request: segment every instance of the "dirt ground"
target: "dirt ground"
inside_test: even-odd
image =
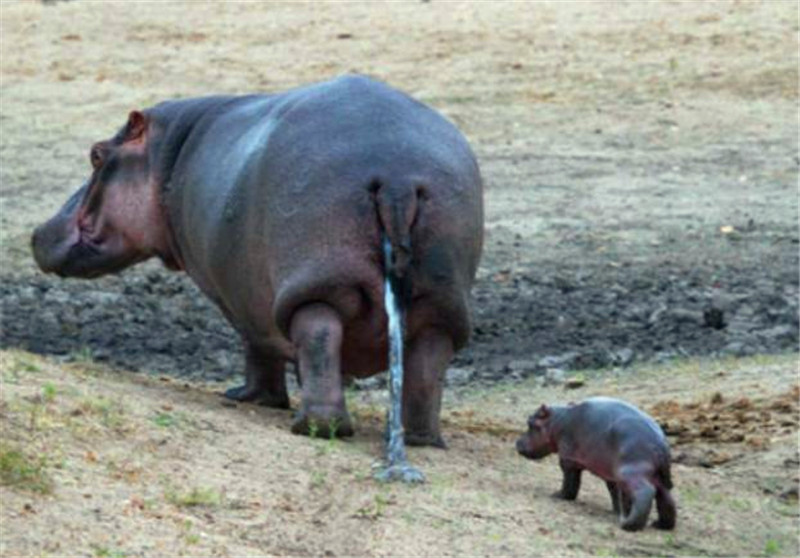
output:
[[[798,351],[798,15],[796,2],[432,2],[388,4],[186,3],[2,2],[0,8],[0,367],[4,375],[3,443],[29,442],[47,455],[54,443],[67,464],[54,472],[54,495],[30,497],[3,487],[3,553],[126,555],[163,553],[376,554],[796,554],[797,434],[797,394],[791,391]],[[106,375],[94,394],[93,379],[69,388],[88,365],[177,377],[214,392],[235,381],[243,362],[233,331],[187,279],[149,263],[118,276],[90,282],[57,280],[37,273],[29,253],[29,233],[76,189],[88,173],[88,146],[114,133],[129,111],[175,97],[280,90],[353,71],[377,76],[439,109],[462,129],[475,148],[486,184],[486,245],[473,297],[474,337],[450,370],[447,412],[454,418],[452,450],[413,452],[433,481],[424,489],[374,486],[364,474],[379,453],[378,422],[365,415],[366,431],[350,445],[301,440],[285,434],[286,415],[248,407],[225,409],[208,393]],[[522,466],[491,421],[516,427],[539,400],[564,393],[540,386],[546,370],[605,369],[603,382],[624,377],[609,393],[623,393],[660,417],[674,440],[680,476],[681,525],[674,535],[652,532],[630,537],[614,528],[602,491],[590,482],[578,508],[546,499],[558,482],[554,464]],[[134,433],[112,429],[93,406],[71,417],[85,388],[88,396],[124,402]],[[18,429],[16,405],[40,406],[55,432]],[[714,375],[685,357],[734,358],[790,352],[776,360],[709,360],[747,373]],[[99,448],[61,424],[99,414]],[[380,376],[352,394],[368,410],[382,401]],[[180,492],[195,486],[214,502],[187,507]],[[58,387],[54,402],[30,401],[47,381]],[[184,413],[187,424],[158,426],[152,416]],[[485,404],[472,390],[497,398],[478,419],[468,410]],[[126,455],[146,448],[127,481]],[[695,380],[702,374],[702,386],[672,377],[676,367]],[[43,376],[30,383],[24,373],[28,362]],[[128,389],[142,396],[129,404],[121,394]],[[751,383],[764,383],[765,394],[751,393]],[[513,399],[519,386],[531,387],[530,394]],[[475,420],[491,433],[470,433]],[[72,438],[52,441],[65,427]]]
[[[212,388],[106,370],[90,363],[59,364],[27,352],[1,352],[2,496],[0,552],[3,556],[242,556],[265,555],[322,556],[677,556],[796,556],[798,552],[798,382],[795,356],[696,361],[588,375],[584,387],[567,392],[561,386],[541,387],[533,379],[486,389],[463,387],[448,391],[443,419],[449,450],[411,448],[409,458],[427,474],[426,485],[383,485],[371,479],[372,467],[381,459],[384,400],[380,391],[351,391],[347,397],[357,425],[357,436],[345,442],[298,437],[289,433],[290,413],[245,404],[226,406]],[[564,402],[598,394],[622,396],[653,414],[670,435],[679,526],[672,533],[650,528],[632,535],[617,528],[604,482],[587,475],[577,502],[563,502],[550,497],[560,487],[560,470],[554,457],[535,464],[516,455],[513,441],[525,426],[525,417],[543,401]],[[9,465],[12,450],[24,455],[24,465]],[[719,436],[713,425],[725,424]]]

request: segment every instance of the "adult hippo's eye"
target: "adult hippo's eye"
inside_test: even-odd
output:
[[[90,152],[90,161],[93,168],[97,169],[101,167],[103,162],[103,158],[101,150],[97,147],[93,147]]]

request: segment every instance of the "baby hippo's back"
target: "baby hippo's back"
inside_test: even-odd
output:
[[[633,405],[616,399],[605,397],[593,397],[568,408],[563,437],[567,443],[561,446],[567,455],[562,455],[610,481],[616,476],[621,466],[646,466],[654,472],[669,464],[669,446],[661,428],[654,419]]]

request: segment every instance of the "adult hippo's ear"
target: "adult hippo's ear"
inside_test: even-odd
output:
[[[141,140],[145,134],[148,124],[148,118],[141,112],[137,110],[134,110],[129,113],[128,121],[124,133],[124,142],[134,141]]]

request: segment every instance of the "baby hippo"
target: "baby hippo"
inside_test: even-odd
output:
[[[652,418],[631,404],[611,398],[597,397],[567,406],[548,406],[543,404],[528,420],[528,431],[518,439],[516,446],[518,453],[530,459],[540,459],[554,452],[558,453],[560,466],[563,472],[563,483],[559,496],[568,500],[576,499],[580,487],[581,473],[585,469],[605,480],[611,497],[614,512],[619,515],[621,527],[626,530],[635,531],[645,527],[655,497],[659,519],[652,525],[661,529],[673,529],[676,521],[676,508],[669,491],[672,487],[670,475],[670,449],[662,430]]]

